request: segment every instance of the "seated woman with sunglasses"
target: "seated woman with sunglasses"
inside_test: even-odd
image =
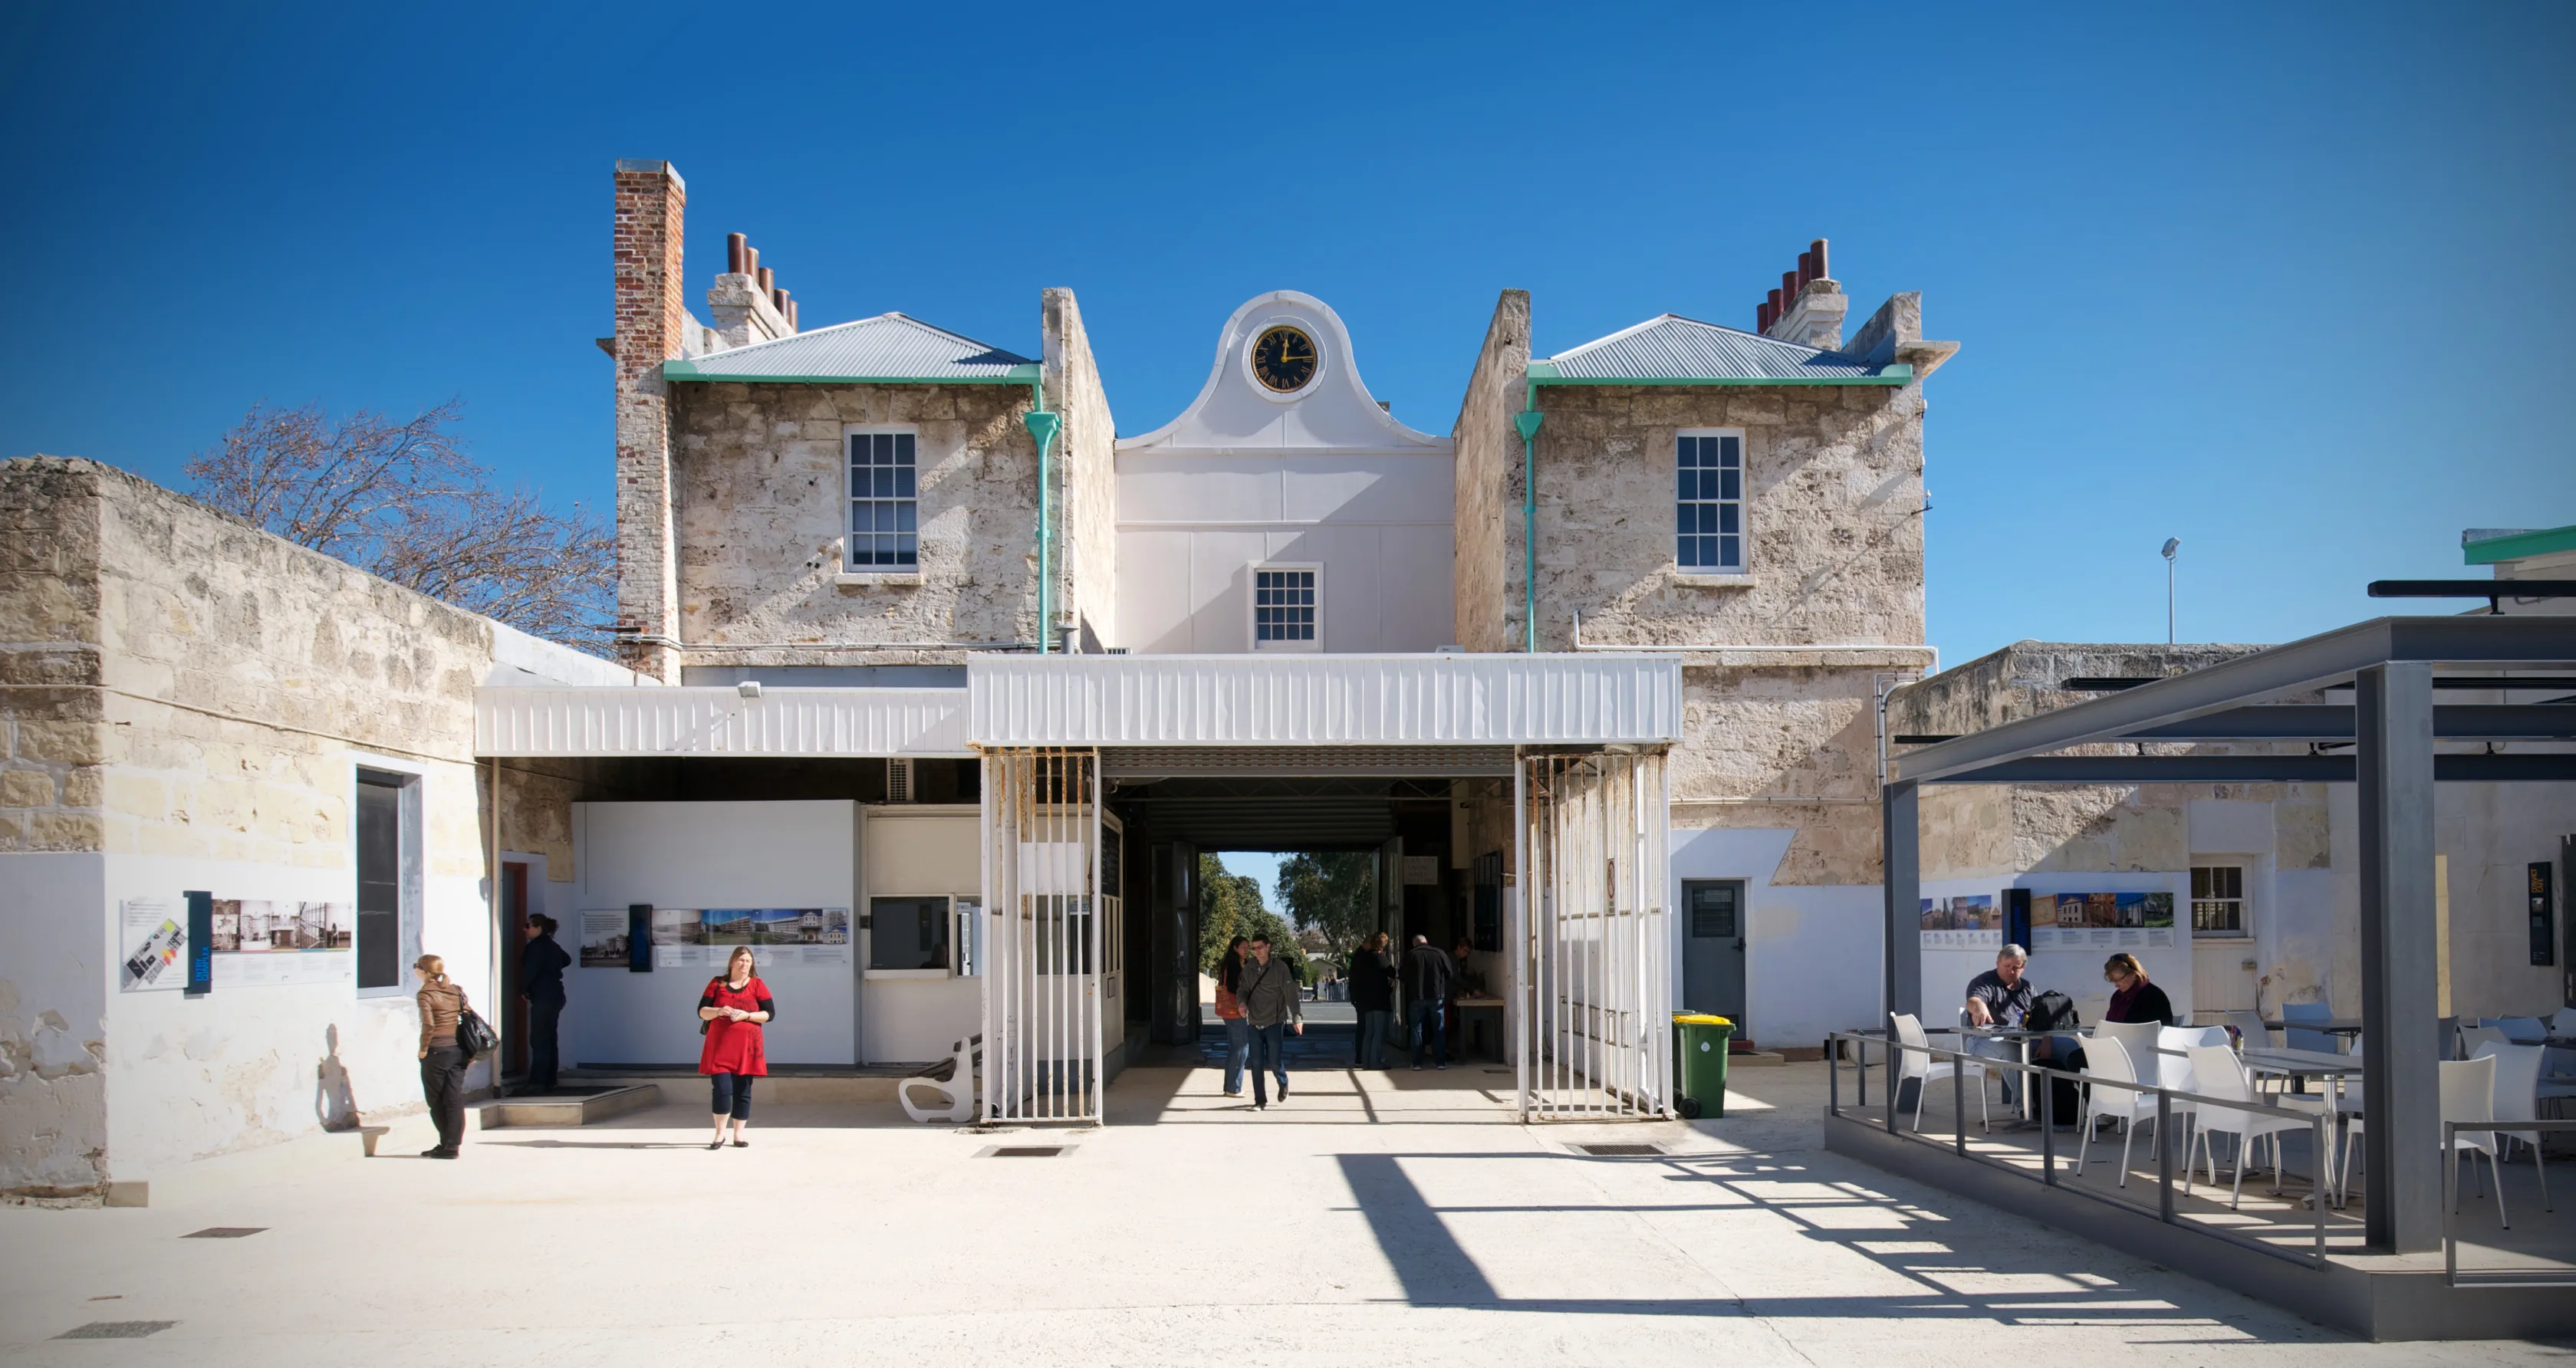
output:
[[[2104,977],[2114,988],[2103,1020],[2115,1023],[2153,1023],[2163,1025],[2179,1025],[2168,997],[2163,990],[2150,982],[2141,964],[2133,955],[2124,952],[2111,955],[2104,966]]]

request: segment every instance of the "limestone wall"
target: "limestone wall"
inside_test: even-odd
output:
[[[1542,387],[1538,403],[1546,415],[1538,440],[1539,649],[1568,649],[1579,611],[1584,644],[1875,644],[1917,646],[1924,641],[1922,392],[1919,384],[1900,387]],[[1681,428],[1742,428],[1746,436],[1747,574],[1729,583],[1696,582],[1677,568],[1674,537],[1675,439]]]
[[[116,990],[119,903],[205,888],[221,898],[348,901],[356,896],[351,808],[359,765],[420,776],[423,852],[422,943],[483,1003],[499,952],[483,891],[489,811],[472,753],[472,690],[495,669],[497,641],[515,678],[550,667],[550,647],[282,540],[126,473],[92,462],[34,458],[1,462],[0,668],[37,687],[0,690],[0,789],[10,802],[0,836],[0,1190],[79,1193],[196,1158],[419,1107],[414,1006],[407,995],[359,996],[353,981],[228,989],[202,997]],[[505,849],[566,847],[553,879],[572,877],[558,790],[523,786],[501,832]]]
[[[1117,625],[1115,424],[1074,295],[1070,289],[1048,288],[1042,295],[1043,365],[1049,405],[1064,416],[1055,451],[1061,462],[1057,490],[1064,502],[1058,523],[1063,561],[1058,568],[1058,623],[1086,626],[1096,642],[1123,643]]]
[[[688,664],[719,665],[954,661],[964,652],[950,643],[1036,641],[1035,448],[1020,420],[1030,393],[1018,385],[820,385],[715,383],[674,385],[673,400],[682,639],[756,648],[689,654]],[[846,424],[903,424],[918,429],[919,573],[849,575],[840,560],[847,517],[844,432]],[[866,654],[833,645],[884,648]]]
[[[1522,453],[1514,419],[1523,404],[1529,355],[1530,301],[1526,290],[1503,290],[1472,372],[1454,431],[1454,494],[1453,627],[1457,642],[1473,653],[1518,650],[1522,643]]]

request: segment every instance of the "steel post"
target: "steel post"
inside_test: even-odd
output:
[[[1916,783],[1907,781],[1887,784],[1882,791],[1882,847],[1886,921],[1883,940],[1883,1026],[1894,1029],[1885,1019],[1888,1014],[1921,1015],[1919,867],[1920,847],[1918,792]]]
[[[2356,672],[2360,964],[2365,1048],[2366,1239],[2372,1249],[2401,1253],[2433,1250],[2441,1243],[2440,1126],[2434,920],[2435,799],[2430,666],[2420,660],[2376,665]]]

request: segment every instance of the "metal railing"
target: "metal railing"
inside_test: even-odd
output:
[[[1829,1116],[1842,1117],[1841,1083],[1846,1067],[1842,1046],[1848,1045],[1857,1077],[1856,1111],[1867,1112],[1872,1050],[1888,1072],[1882,1090],[1883,1125],[1890,1135],[1937,1147],[1935,1139],[1900,1126],[1898,1106],[1905,1054],[1977,1065],[1988,1072],[2017,1074],[2032,1103],[2039,1134],[2040,1172],[1969,1148],[1965,1124],[1966,1068],[1951,1069],[1953,1124],[1949,1147],[1957,1157],[2177,1226],[2188,1226],[2198,1234],[2313,1268],[2325,1266],[2329,1212],[2327,1168],[2332,1158],[2330,1113],[2273,1106],[2033,1064],[1929,1044],[1917,1046],[1872,1033],[1836,1032],[1826,1038]],[[2224,1109],[2294,1121],[2311,1136],[2314,1172],[2310,1176],[2310,1201],[2315,1213],[2312,1236],[2304,1253],[2178,1212],[2174,1184],[2177,1102],[2196,1109]],[[2058,1078],[2095,1088],[2113,1088],[2154,1095],[2156,1191],[2153,1205],[2060,1180],[2051,1081]],[[2279,1179],[2281,1161],[2275,1139],[2275,1176]],[[2251,1145],[2254,1139],[2239,1136],[2238,1145]]]
[[[2562,1262],[2557,1268],[2493,1269],[2461,1273],[2458,1266],[2457,1193],[2460,1166],[2456,1138],[2460,1133],[2499,1132],[2506,1137],[2528,1135],[2536,1150],[2544,1144],[2538,1132],[2576,1131],[2576,1119],[2501,1119],[2478,1122],[2442,1122],[2443,1173],[2442,1208],[2445,1281],[2452,1287],[2576,1288],[2576,1267]],[[2499,1161],[2495,1175],[2498,1201],[2502,1201],[2502,1177],[2508,1167]]]

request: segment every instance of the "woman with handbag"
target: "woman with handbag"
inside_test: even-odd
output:
[[[416,996],[420,1022],[419,1056],[423,1092],[438,1135],[438,1144],[421,1154],[426,1158],[449,1160],[457,1158],[464,1129],[464,1074],[474,1055],[459,1044],[459,1023],[471,1013],[464,992],[445,975],[441,957],[424,953],[413,966],[423,982]]]
[[[709,982],[697,1008],[705,1038],[698,1070],[712,1079],[714,1134],[709,1150],[724,1148],[726,1123],[731,1121],[733,1147],[748,1147],[742,1133],[749,1119],[752,1079],[767,1075],[763,1025],[775,1017],[774,998],[755,972],[754,952],[745,945],[733,948],[725,973]]]

